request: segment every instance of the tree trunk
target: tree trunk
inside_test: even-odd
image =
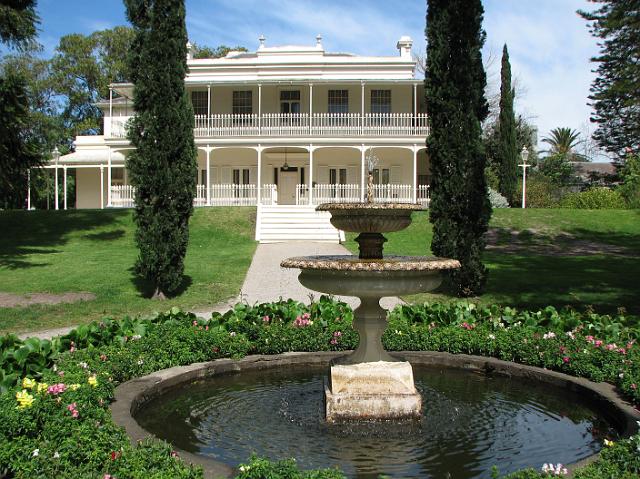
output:
[[[158,300],[164,300],[167,298],[166,297],[163,291],[158,287],[156,287],[154,294],[153,294],[151,299]]]

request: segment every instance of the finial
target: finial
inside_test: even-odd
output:
[[[264,48],[266,39],[264,35],[261,35],[258,40],[259,40],[260,44],[259,48],[261,49]]]
[[[193,46],[188,40],[186,45],[187,51],[187,59],[192,59],[192,55],[191,51],[193,47]]]
[[[322,36],[323,35],[319,34],[316,36],[317,46],[317,47],[321,47],[322,45]]]

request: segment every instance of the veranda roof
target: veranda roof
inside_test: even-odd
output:
[[[62,165],[75,166],[81,164],[98,165],[103,164],[107,164],[109,160],[109,151],[108,147],[103,149],[86,149],[77,151],[60,157],[58,163]],[[111,163],[123,164],[125,160],[125,156],[121,151],[111,151]]]

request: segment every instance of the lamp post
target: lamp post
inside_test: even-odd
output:
[[[529,156],[529,152],[526,146],[524,146],[521,152],[521,156],[522,162],[519,166],[523,168],[523,173],[522,196],[522,209],[526,208],[526,168],[532,165],[527,164],[527,160]]]
[[[55,161],[55,210],[59,210],[58,187],[58,163],[60,155],[60,153],[57,147],[57,145],[53,150],[52,154]]]

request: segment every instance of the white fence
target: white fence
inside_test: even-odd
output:
[[[210,195],[211,195],[210,206],[257,206],[257,185],[217,184],[211,185]],[[132,185],[111,186],[111,206],[116,207],[130,208],[134,206],[135,189]],[[275,185],[271,184],[262,185],[261,192],[261,203],[269,205],[277,202],[277,189]],[[208,205],[207,192],[206,185],[196,185],[196,195],[194,199],[194,206],[199,207]]]
[[[426,207],[430,207],[430,186],[428,185],[419,185],[417,189],[417,202],[421,204]]]
[[[360,185],[354,184],[316,184],[313,188],[313,196],[312,200],[313,204],[329,203],[334,202],[361,202],[360,189]],[[387,203],[392,202],[409,203],[413,203],[413,189],[411,185],[395,184],[386,184],[384,185],[373,185],[373,202],[378,203]],[[301,205],[309,205],[309,196],[308,185],[298,184],[296,187],[296,204]],[[426,207],[429,207],[429,185],[419,186],[416,192],[416,201]]]
[[[372,137],[425,136],[429,135],[428,118],[426,114],[399,113],[379,114],[341,114],[319,113],[310,115],[306,113],[291,114],[269,113],[260,115],[255,114],[237,115],[231,114],[195,115],[194,138],[259,136],[282,137],[348,137],[357,136]],[[111,122],[111,138],[126,138],[126,123],[131,117],[112,117]]]
[[[135,190],[134,186],[128,185],[115,185],[111,187],[111,205],[114,207],[130,208],[134,206]]]

